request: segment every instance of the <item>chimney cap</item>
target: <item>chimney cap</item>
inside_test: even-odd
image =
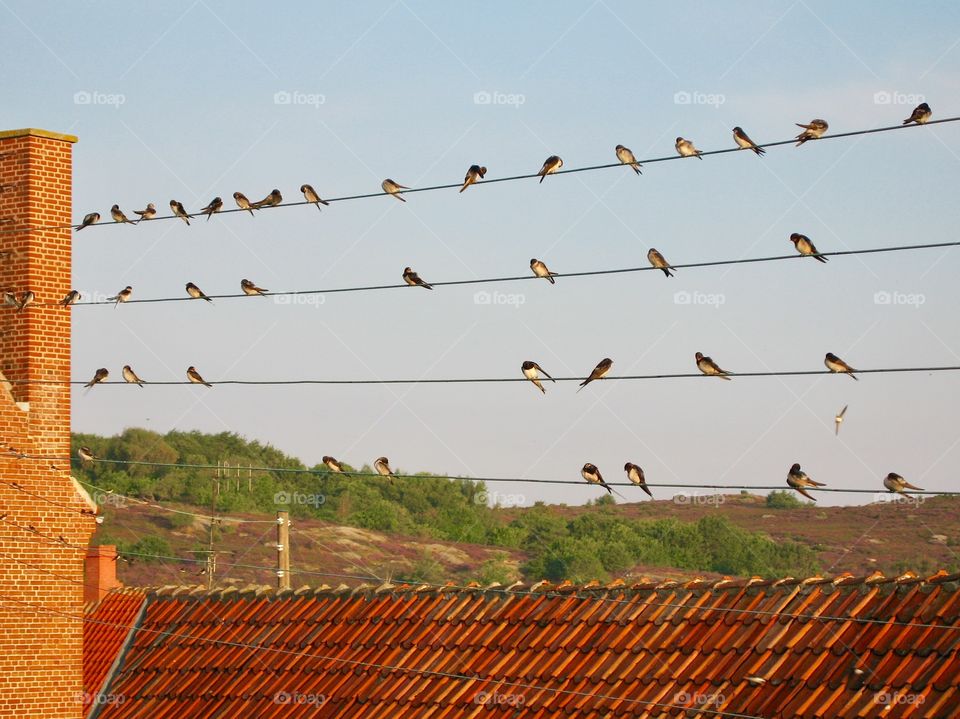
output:
[[[25,128],[21,129],[0,131],[0,139],[31,136],[64,141],[74,143],[78,142],[78,137],[74,135],[59,133],[41,129],[33,128]]]

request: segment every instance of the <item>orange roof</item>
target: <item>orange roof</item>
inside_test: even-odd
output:
[[[130,626],[134,624],[145,600],[144,590],[124,589],[110,593],[105,600],[98,603],[92,603],[85,608],[85,619],[83,627],[83,694],[84,716],[97,697],[111,668],[119,656],[125,642],[130,634]]]
[[[204,590],[180,587],[152,590],[130,646],[104,692],[114,700],[103,703],[99,719],[148,716],[154,719],[225,716],[459,719],[463,717],[784,717],[948,717],[960,706],[960,576],[941,572],[925,580],[914,575],[765,580],[761,579],[574,586],[568,584],[478,588],[385,586],[276,592],[267,588]],[[99,610],[124,600],[120,593],[107,595]]]

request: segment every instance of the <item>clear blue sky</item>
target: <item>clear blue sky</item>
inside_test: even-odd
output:
[[[386,176],[410,186],[459,181],[473,162],[488,166],[488,178],[536,171],[548,154],[561,154],[568,168],[614,161],[613,146],[623,142],[640,157],[669,155],[679,134],[706,150],[732,146],[731,128],[739,124],[759,143],[795,135],[795,123],[822,116],[834,132],[899,123],[922,94],[939,118],[960,114],[960,5],[866,3],[414,3],[259,4],[2,2],[3,128],[31,126],[76,134],[74,214],[182,200],[190,210],[239,190],[257,200],[276,186],[291,200],[305,181],[329,197],[377,190]],[[407,264],[428,280],[523,274],[536,256],[558,272],[642,265],[651,245],[676,263],[790,252],[789,233],[807,233],[822,251],[956,239],[960,125],[945,126],[774,149],[763,159],[744,153],[650,165],[639,178],[625,168],[475,188],[336,204],[318,213],[312,207],[216,217],[214,221],[86,230],[75,236],[74,284],[89,298],[133,284],[137,297],[177,296],[191,280],[210,294],[236,292],[243,276],[275,291],[396,282]],[[690,371],[698,349],[731,371],[820,368],[828,350],[861,367],[957,364],[960,359],[957,271],[960,253],[952,250],[679,271],[673,280],[654,272],[482,288],[523,295],[521,306],[475,304],[473,286],[326,296],[322,305],[281,305],[267,298],[74,309],[74,378],[130,363],[146,380],[179,379],[192,363],[209,379],[513,376],[527,358],[556,375],[585,374],[604,356],[615,359],[614,374]],[[595,462],[609,480],[621,481],[627,459],[644,467],[650,482],[781,484],[793,461],[828,485],[876,488],[889,470],[929,489],[956,489],[958,376],[942,374],[733,380],[595,383],[577,395],[573,384],[549,385],[546,397],[527,384],[401,387],[102,387],[74,397],[74,430],[112,434],[131,426],[239,432],[315,463],[326,453],[357,466],[386,454],[397,469],[470,475],[578,479],[582,463]],[[495,486],[496,491],[576,504],[599,495],[592,487]],[[721,295],[722,306],[676,304],[676,292]],[[923,304],[876,304],[877,292],[923,295]],[[832,416],[850,404],[839,440],[833,436]],[[821,504],[867,501],[869,496],[828,495]],[[514,103],[476,104],[484,91]],[[704,102],[677,103],[678,92]]]

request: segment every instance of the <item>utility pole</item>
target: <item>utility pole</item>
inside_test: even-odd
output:
[[[290,589],[290,566],[289,535],[289,512],[281,510],[277,512],[277,548],[278,556],[277,575],[278,579],[277,586],[279,590]]]

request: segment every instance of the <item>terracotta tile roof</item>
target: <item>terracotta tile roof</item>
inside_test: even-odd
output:
[[[85,621],[83,627],[83,707],[85,716],[97,697],[111,668],[118,657],[126,639],[130,633],[129,626],[134,624],[146,598],[144,591],[137,589],[124,589],[110,593],[106,599],[98,603],[92,603],[85,607]]]
[[[923,580],[914,575],[765,580],[758,579],[573,586],[568,584],[478,588],[393,586],[307,589],[280,593],[257,587],[209,592],[185,587],[149,590],[147,607],[128,651],[105,691],[119,700],[102,705],[100,719],[219,717],[368,717],[378,719],[478,717],[804,717],[875,717],[946,718],[960,713],[960,575],[938,574]],[[122,595],[109,595],[98,610],[123,601]]]

